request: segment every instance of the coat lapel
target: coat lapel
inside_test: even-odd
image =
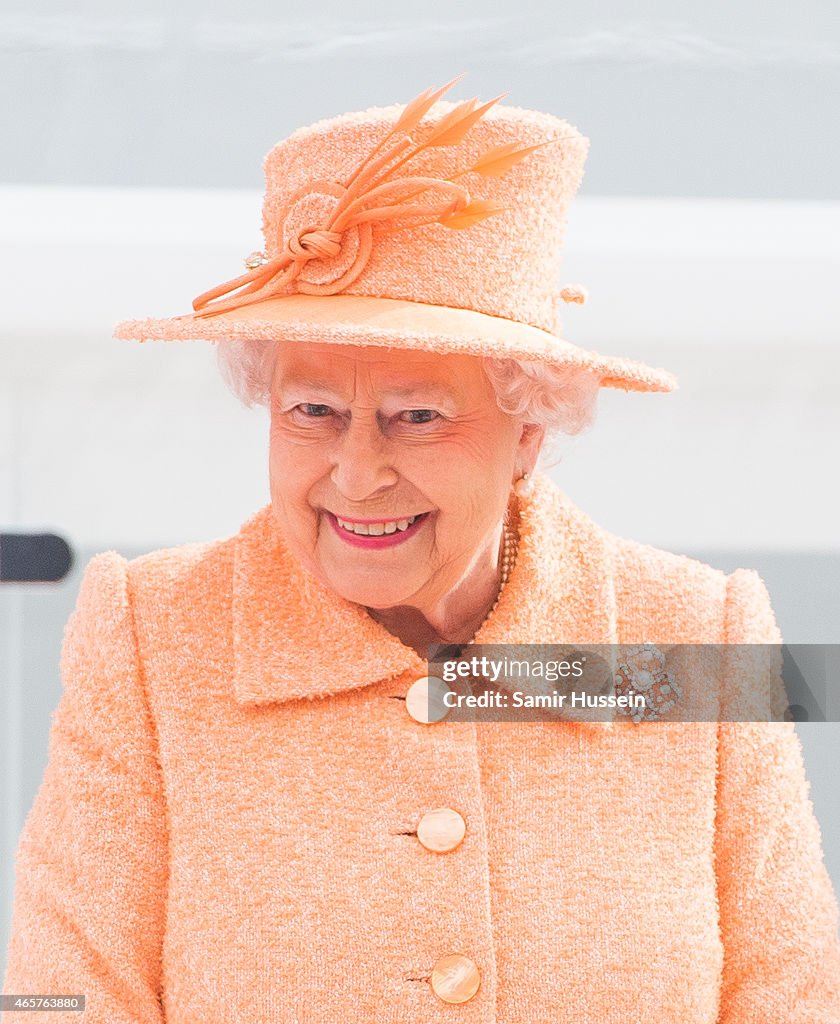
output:
[[[285,545],[269,503],[247,520],[235,538],[232,591],[234,687],[235,699],[244,704],[322,697],[411,673],[425,675],[428,663],[369,616],[362,607],[344,600],[302,567]],[[475,644],[608,644],[616,642],[616,615],[613,572],[605,533],[571,503],[548,476],[537,474],[532,494],[521,500],[519,551],[509,581],[494,612],[473,639]]]

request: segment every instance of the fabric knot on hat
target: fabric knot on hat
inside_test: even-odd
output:
[[[334,294],[341,291],[356,279],[365,267],[372,248],[372,235],[369,223],[355,224],[339,220],[335,214],[348,189],[336,181],[320,180],[305,185],[291,196],[279,213],[272,243],[276,256],[275,263],[282,268],[284,257],[292,262],[275,281],[276,289],[314,294]]]
[[[289,252],[297,258],[305,257],[309,258],[326,257],[333,257],[339,253],[340,247],[341,234],[324,229],[313,228],[305,232],[292,237],[288,244]]]

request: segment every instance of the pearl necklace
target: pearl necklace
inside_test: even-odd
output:
[[[518,547],[518,534],[511,529],[507,522],[504,522],[504,539],[502,557],[502,570],[499,589],[495,600],[478,630],[480,630],[495,611],[498,605],[515,563]]]
[[[504,525],[504,540],[502,558],[502,571],[499,591],[496,599],[491,609],[491,614],[495,609],[499,602],[502,593],[507,583],[514,565],[518,549],[518,534],[513,531],[506,522]]]

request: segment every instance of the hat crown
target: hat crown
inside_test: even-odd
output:
[[[526,323],[558,335],[563,331],[558,312],[559,283],[568,209],[582,179],[590,141],[566,120],[544,113],[498,102],[485,111],[456,144],[423,147],[386,177],[394,183],[385,202],[399,201],[402,180],[403,204],[415,209],[434,202],[435,186],[422,195],[406,179],[438,179],[442,187],[465,189],[470,201],[504,207],[458,231],[441,223],[418,223],[407,218],[399,231],[376,219],[338,231],[328,231],[329,222],[356,168],[386,139],[407,107],[403,104],[372,107],[313,122],[296,130],[274,146],[264,159],[266,186],[263,208],[263,232],[266,257],[297,251],[306,257],[299,274],[278,293],[345,294],[393,298],[473,310]],[[468,169],[491,149],[514,144],[516,149],[540,145],[496,177]],[[435,134],[443,119],[461,104],[438,99],[407,134],[419,146]]]

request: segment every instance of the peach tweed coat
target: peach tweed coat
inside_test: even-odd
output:
[[[53,718],[48,768],[20,838],[6,994],[85,994],[85,1013],[52,1012],[48,1020],[106,1024],[633,1024],[833,1024],[840,1022],[840,952],[836,898],[826,869],[796,733],[791,723],[418,722],[406,712],[405,693],[427,664],[362,610],[322,586],[289,554],[267,504],[229,538],[157,550],[129,561],[112,550],[94,556],[86,570],[62,650],[63,696]],[[537,475],[535,492],[522,503],[520,554],[499,605],[475,639],[482,642],[780,642],[766,587],[753,570],[727,575],[698,561],[619,538],[593,523],[545,476]],[[445,1002],[429,983],[436,961],[452,952],[472,959],[481,977],[478,989],[467,1002]],[[464,840],[444,854],[418,842],[417,822],[430,808],[456,809],[467,823]],[[6,1024],[35,1020],[19,1010],[3,1017]]]

